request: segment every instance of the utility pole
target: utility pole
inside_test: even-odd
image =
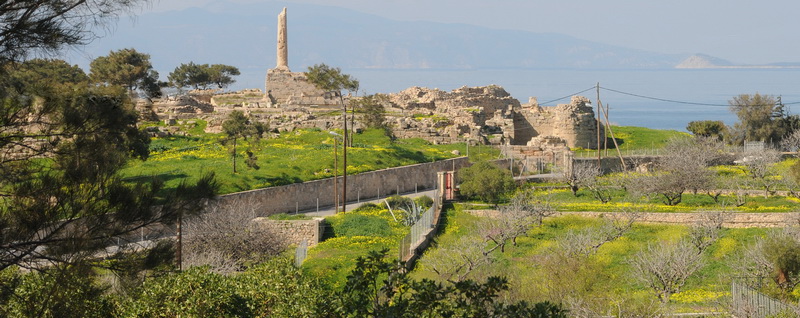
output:
[[[596,121],[596,125],[597,145],[596,143],[597,151],[597,166],[599,170],[601,167],[601,160],[600,137],[600,101],[599,103],[600,97],[600,89],[599,82],[597,82],[596,87],[596,96],[597,94],[596,103],[596,117],[597,115]]]
[[[337,152],[338,146],[338,142],[336,138],[334,136],[334,176],[333,180],[334,186],[333,185],[334,191],[334,197],[335,213],[338,213],[339,202],[338,199],[339,199],[338,190],[337,172],[338,168],[338,156]]]

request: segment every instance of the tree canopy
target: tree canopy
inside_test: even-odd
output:
[[[498,202],[502,195],[507,192],[513,190],[515,183],[509,171],[501,168],[494,164],[484,161],[480,161],[469,167],[463,168],[459,171],[461,181],[460,190],[461,194],[468,197],[475,197],[485,201],[494,203]]]
[[[42,52],[49,53],[57,51],[65,47],[80,44],[85,44],[98,37],[91,31],[94,27],[106,26],[121,13],[133,10],[136,6],[149,1],[145,0],[27,0],[23,1],[0,1],[0,62],[19,60],[32,53]]]
[[[790,115],[784,105],[772,95],[762,95],[757,93],[753,95],[743,94],[735,97],[729,101],[730,110],[736,114],[739,120],[733,127],[732,136],[736,142],[750,141],[778,142],[785,136],[800,126],[800,118],[796,115]]]
[[[353,92],[358,90],[359,84],[358,80],[354,79],[350,75],[342,73],[340,68],[336,67],[331,67],[325,64],[318,64],[308,67],[306,74],[308,81],[320,89],[327,92],[335,92],[341,94],[341,90],[345,90]]]
[[[207,64],[196,64],[192,61],[187,64],[182,64],[169,74],[168,78],[170,85],[179,89],[186,87],[192,87],[195,89],[206,89],[214,85],[221,89],[235,82],[233,76],[241,75],[239,69],[233,66],[218,64],[211,65]]]
[[[254,121],[242,112],[240,111],[232,111],[222,125],[223,132],[229,137],[222,142],[232,145],[233,172],[236,173],[237,140],[240,139],[254,138],[258,139],[266,131],[266,127],[264,124]],[[257,159],[252,151],[249,148],[246,152],[248,157],[245,162],[250,167],[256,169],[260,169],[256,162]]]
[[[158,72],[155,71],[150,61],[150,55],[138,52],[134,49],[122,49],[117,51],[111,51],[108,56],[98,57],[90,63],[90,76],[93,81],[113,85],[118,85],[126,88],[131,91],[143,90],[148,97],[157,97],[162,96],[158,82]]]

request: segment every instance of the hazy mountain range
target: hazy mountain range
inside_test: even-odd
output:
[[[130,47],[150,55],[155,67],[162,75],[162,79],[179,64],[189,62],[233,65],[240,68],[244,74],[258,72],[262,77],[266,69],[274,67],[277,17],[283,7],[288,7],[289,65],[294,71],[302,71],[309,65],[323,63],[348,69],[492,69],[515,68],[544,69],[655,69],[663,68],[731,66],[730,62],[708,56],[687,54],[663,54],[598,43],[559,34],[492,29],[463,24],[396,21],[341,8],[296,3],[266,2],[255,4],[239,4],[220,1],[210,7],[138,15],[132,20],[123,17],[111,33],[86,47],[70,60],[88,69],[89,60],[113,50]]]

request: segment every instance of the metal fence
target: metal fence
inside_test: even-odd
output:
[[[413,250],[417,247],[424,236],[428,234],[431,229],[435,226],[436,222],[437,211],[441,206],[441,196],[439,192],[441,190],[437,190],[432,206],[424,213],[420,217],[411,227],[410,233],[403,238],[400,243],[399,254],[400,260],[403,261],[407,260],[411,257]]]
[[[800,308],[795,307],[785,303],[781,302],[761,293],[754,289],[750,288],[743,284],[736,282],[732,282],[732,313],[737,317],[741,317],[762,318],[780,313],[795,314],[800,313]]]

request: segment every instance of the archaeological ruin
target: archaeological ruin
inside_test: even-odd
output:
[[[463,87],[450,91],[419,87],[412,87],[396,93],[382,94],[386,120],[394,136],[401,138],[421,138],[434,143],[468,142],[474,144],[507,145],[517,154],[534,155],[561,153],[575,147],[596,148],[598,131],[603,136],[603,126],[598,126],[590,101],[584,97],[574,95],[569,103],[552,106],[539,105],[534,97],[524,104],[496,85],[479,87]],[[303,128],[336,129],[343,125],[337,96],[330,96],[307,81],[305,72],[291,72],[288,61],[287,13],[285,7],[278,17],[277,62],[275,67],[267,70],[264,90],[254,89],[235,92],[193,91],[184,96],[170,97],[154,101],[151,107],[157,118],[167,121],[182,121],[199,118],[208,121],[207,132],[219,132],[223,120],[231,110],[241,110],[268,124],[273,131],[290,131]],[[361,128],[356,120],[354,129]],[[348,96],[348,99],[360,98]]]

